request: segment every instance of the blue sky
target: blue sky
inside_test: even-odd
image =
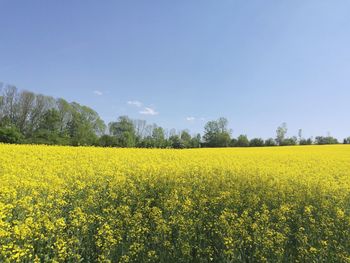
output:
[[[169,1],[28,1],[0,0],[0,81],[16,85],[20,89],[25,89],[85,104],[96,110],[106,122],[116,119],[120,114],[157,123],[167,128],[188,128],[193,132],[202,132],[206,121],[223,116],[229,119],[234,136],[241,134],[266,137],[274,136],[276,127],[283,122],[287,122],[290,135],[296,135],[299,128],[303,129],[305,136],[330,134],[339,138],[350,136],[350,28],[350,1],[260,1],[229,0],[191,1],[187,0]]]

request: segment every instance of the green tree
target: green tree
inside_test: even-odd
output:
[[[180,149],[185,148],[185,147],[182,140],[181,139],[178,135],[171,135],[169,138],[169,143],[171,148],[178,149]]]
[[[136,134],[133,122],[132,121],[129,117],[125,116],[120,116],[117,122],[111,122],[109,125],[109,133],[116,138],[117,144],[118,146],[123,147],[135,147],[136,145]]]
[[[73,115],[72,120],[70,120],[67,126],[70,139],[72,145],[76,146],[85,145],[92,145],[96,143],[97,139],[97,137],[93,129],[90,124],[85,120],[81,114],[77,113],[73,113]]]
[[[325,137],[321,136],[317,136],[316,138],[315,136],[315,143],[319,145],[333,144],[337,144],[339,143],[337,139],[331,136],[327,136]]]
[[[23,138],[23,136],[18,129],[14,126],[9,126],[5,127],[0,127],[0,142],[6,143],[17,144],[22,142]]]
[[[164,148],[166,145],[164,129],[161,127],[157,127],[153,129],[152,135],[153,147],[160,148]]]
[[[245,135],[239,135],[237,139],[236,146],[239,147],[248,147],[249,145],[249,140],[247,136]]]
[[[52,108],[45,112],[42,117],[38,125],[38,127],[27,140],[29,142],[39,144],[55,144],[64,145],[69,144],[69,139],[68,134],[60,132],[60,115],[57,109]]]
[[[295,137],[286,138],[285,137],[281,143],[280,141],[280,146],[289,146],[296,145],[298,141],[297,137],[293,136]]]
[[[191,138],[192,140],[191,136],[187,130],[183,130],[181,133],[180,137],[183,145],[184,145],[184,148],[190,148],[191,146]]]
[[[59,133],[60,129],[60,115],[57,109],[49,109],[49,110],[45,112],[39,124],[39,129],[41,129],[50,130],[48,131]]]
[[[116,138],[116,137],[110,135],[104,134],[106,135],[102,135],[98,140],[98,145],[102,147],[114,147],[118,146],[118,142]]]
[[[260,147],[264,146],[264,140],[260,138],[254,138],[250,140],[249,145],[251,147]]]
[[[207,122],[204,128],[205,132],[203,137],[205,145],[208,147],[227,147],[230,145],[231,139],[231,132],[228,127],[228,122],[226,118],[220,118],[217,120]]]
[[[232,138],[229,145],[231,147],[237,147],[237,139],[236,138]]]
[[[98,136],[102,134],[105,129],[105,125],[96,112],[87,106],[83,106],[75,102],[70,104],[69,112],[70,110],[70,119],[67,124],[68,133],[71,139],[71,145],[93,145],[97,144]]]
[[[299,142],[300,145],[312,145],[313,143],[313,142],[312,138],[304,139],[303,137]]]
[[[192,137],[191,142],[191,147],[194,148],[200,148],[201,146],[201,135],[198,133],[197,135]]]
[[[273,138],[269,138],[265,140],[265,143],[264,141],[265,146],[276,146],[276,142]]]

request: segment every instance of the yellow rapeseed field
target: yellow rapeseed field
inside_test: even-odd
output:
[[[85,147],[36,146],[20,145],[0,145],[0,262],[236,262],[350,262],[350,145],[323,146],[179,150],[149,149],[116,149]]]

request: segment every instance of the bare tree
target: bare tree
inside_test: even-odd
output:
[[[157,127],[157,126],[156,124],[152,124],[150,125],[146,125],[145,129],[145,133],[144,137],[151,137],[153,133],[154,129],[158,128]]]
[[[4,99],[4,95],[3,97],[2,92],[4,84],[1,81],[0,84],[0,124],[3,118],[3,111]]]
[[[132,120],[136,135],[139,138],[143,138],[145,133],[146,126],[146,122],[145,120],[135,119],[136,120]]]
[[[175,136],[177,133],[176,129],[173,128],[169,130],[169,139],[171,136]]]
[[[287,132],[288,128],[287,130],[287,124],[285,123],[283,123],[277,128],[276,133],[276,141],[278,145],[282,145],[285,138],[285,136]]]
[[[51,109],[56,108],[57,108],[55,101],[55,99],[51,97],[39,94],[35,96],[35,99],[31,113],[29,117],[30,121],[28,122],[30,123],[28,128],[30,133],[31,132],[32,132],[38,128],[43,117],[46,112]]]
[[[298,141],[300,145],[300,141],[301,142],[303,138],[302,133],[302,129],[299,129],[298,132]]]
[[[68,124],[72,119],[72,112],[71,105],[65,100],[61,98],[60,98],[56,100],[56,104],[60,115],[60,124],[61,122],[60,132],[63,132],[66,128]]]
[[[29,118],[33,109],[35,98],[35,94],[31,92],[27,91],[22,91],[18,96],[18,98],[16,102],[16,124],[20,131],[25,132],[29,131],[28,130],[28,124]]]
[[[2,113],[3,117],[7,119],[9,122],[14,123],[15,123],[16,119],[16,103],[18,95],[18,92],[16,87],[11,85],[7,85],[4,90],[3,93],[3,97],[2,101],[3,101]]]

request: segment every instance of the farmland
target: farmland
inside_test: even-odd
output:
[[[350,262],[350,145],[246,148],[202,149],[175,150],[171,149],[126,149],[87,147],[8,145],[2,144],[0,148],[0,262],[218,262]]]

